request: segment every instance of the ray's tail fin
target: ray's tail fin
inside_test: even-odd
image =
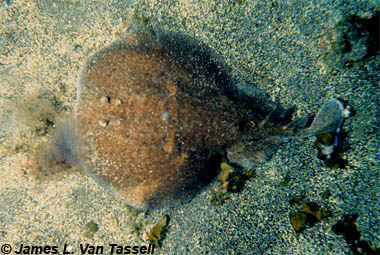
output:
[[[292,138],[313,136],[314,135],[322,133],[333,132],[338,133],[343,122],[344,118],[344,106],[338,99],[331,99],[322,106],[316,115],[311,125],[306,127],[309,118],[305,117],[298,118],[287,125],[265,130],[266,129],[265,125],[262,125],[261,130],[257,130],[259,134],[256,138],[254,134],[248,138],[240,141],[236,143],[227,149],[227,156],[230,162],[235,163],[248,168],[252,167],[258,163],[262,163],[270,159],[272,155],[276,152],[280,144]]]
[[[331,99],[322,106],[316,115],[310,127],[300,130],[297,134],[297,136],[306,137],[311,136],[316,134],[332,132],[339,133],[342,124],[344,119],[344,107],[343,103],[336,99]]]

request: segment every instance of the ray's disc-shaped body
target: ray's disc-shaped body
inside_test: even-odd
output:
[[[232,103],[224,94],[223,87],[229,80],[218,63],[214,61],[206,49],[188,38],[173,34],[142,31],[135,31],[128,34],[125,38],[98,52],[88,60],[80,72],[78,82],[78,101],[76,112],[79,124],[79,136],[83,147],[80,165],[84,171],[101,183],[116,190],[129,205],[146,209],[178,204],[191,198],[215,177],[221,159],[222,147],[234,141],[241,136],[239,126],[240,121],[249,119],[248,113],[237,110]]]

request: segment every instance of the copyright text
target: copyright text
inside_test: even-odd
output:
[[[32,255],[49,254],[63,254],[67,255],[76,254],[111,254],[109,255],[118,254],[154,254],[155,245],[151,244],[147,246],[131,246],[127,245],[127,246],[115,244],[101,245],[96,246],[88,244],[81,244],[76,248],[72,246],[65,244],[61,247],[53,245],[46,245],[42,246],[38,245],[33,245],[21,244],[18,246],[7,244],[2,244],[0,247],[0,254],[28,254]]]

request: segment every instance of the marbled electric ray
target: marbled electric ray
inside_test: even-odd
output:
[[[102,184],[114,190],[131,206],[146,209],[177,205],[189,200],[199,191],[210,183],[217,174],[220,162],[224,160],[249,167],[269,159],[280,143],[292,138],[308,136],[321,132],[336,131],[342,123],[344,106],[337,100],[333,99],[324,104],[311,125],[307,127],[308,119],[302,118],[289,122],[289,111],[270,101],[266,95],[252,85],[234,83],[230,77],[224,64],[205,46],[198,41],[180,34],[162,31],[135,30],[131,31],[122,39],[99,51],[89,58],[79,73],[77,106],[73,117],[66,120],[56,130],[55,143],[56,158],[60,161],[79,166],[86,173]]]

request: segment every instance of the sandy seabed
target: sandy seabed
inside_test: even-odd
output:
[[[346,214],[359,214],[356,224],[362,236],[373,248],[380,247],[380,211],[379,192],[380,188],[379,153],[380,130],[379,55],[363,56],[360,41],[349,57],[355,59],[348,64],[342,56],[332,53],[335,28],[350,16],[370,19],[379,8],[375,1],[340,1],[339,5],[323,1],[302,2],[262,1],[105,1],[8,0],[0,2],[0,168],[0,245],[9,244],[16,250],[21,245],[46,245],[57,246],[61,252],[65,244],[76,254],[80,254],[79,244],[106,245],[113,243],[124,245],[148,245],[146,233],[160,220],[161,215],[169,215],[170,219],[168,231],[158,254],[350,254],[350,248],[342,236],[335,235],[330,228]],[[271,160],[256,169],[257,177],[247,182],[242,192],[231,194],[223,206],[210,205],[210,190],[205,190],[190,202],[177,207],[145,212],[131,209],[113,193],[95,183],[92,179],[75,170],[64,174],[52,174],[43,179],[33,177],[35,165],[32,153],[51,137],[37,118],[56,112],[71,111],[75,105],[77,72],[88,56],[117,39],[130,28],[138,25],[176,31],[189,35],[205,43],[224,59],[236,81],[246,81],[260,87],[285,107],[297,106],[297,115],[312,114],[331,97],[341,98],[349,104],[356,114],[345,121],[343,129],[348,135],[346,142],[351,146],[343,156],[349,163],[345,169],[329,169],[316,157],[317,153],[311,140],[298,140],[283,145]],[[295,209],[288,201],[298,193],[332,212],[331,216],[299,234],[295,233],[289,221],[289,213]],[[89,222],[95,222],[99,228],[93,235],[89,229]],[[284,178],[290,179],[287,185],[282,185]],[[328,190],[331,196],[324,196]]]

